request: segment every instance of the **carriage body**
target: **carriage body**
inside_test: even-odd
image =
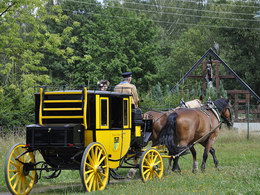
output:
[[[133,120],[132,99],[132,95],[106,91],[94,91],[85,89],[81,91],[66,91],[42,92],[35,94],[35,124],[27,126],[26,131],[26,144],[35,150],[39,150],[47,163],[54,167],[75,169],[79,169],[79,164],[81,160],[83,149],[93,142],[97,142],[101,144],[106,148],[108,155],[110,168],[117,168],[122,157],[126,155],[129,150],[130,146],[132,140],[142,136],[141,130],[143,123],[139,116],[139,123]]]
[[[132,168],[123,166],[124,159],[128,159],[140,157],[143,152],[143,148],[147,145],[151,131],[151,120],[143,120],[140,110],[132,108],[132,96],[128,94],[122,94],[117,92],[89,90],[85,88],[81,90],[57,91],[47,91],[43,88],[40,88],[40,93],[35,93],[35,124],[28,125],[26,128],[26,144],[20,144],[14,145],[8,153],[5,168],[5,176],[7,185],[10,191],[14,194],[28,194],[36,180],[38,180],[37,171],[51,171],[55,172],[48,178],[54,178],[59,176],[61,170],[80,170],[81,179],[86,191],[103,190],[107,184],[110,171],[116,168]],[[147,152],[143,158],[152,158],[148,155],[160,160],[160,166],[163,166],[161,157],[157,158],[158,152],[152,150]],[[44,160],[43,162],[37,162],[35,158],[35,151],[39,151]],[[26,180],[26,184],[19,184],[18,180]],[[145,165],[146,161],[142,159],[142,167]],[[163,169],[159,169],[161,178]],[[133,165],[134,168],[139,168],[139,165]],[[39,168],[39,163],[44,165]]]

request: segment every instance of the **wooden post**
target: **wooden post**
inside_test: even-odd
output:
[[[247,138],[249,141],[249,127],[250,119],[249,116],[250,118],[249,114],[250,106],[248,101],[247,103]]]
[[[205,59],[202,63],[202,88],[204,93],[205,93],[207,86],[205,78],[206,74],[206,68],[207,62]]]
[[[219,89],[220,85],[219,69],[220,63],[218,60],[216,63],[215,77],[216,83],[216,88]]]

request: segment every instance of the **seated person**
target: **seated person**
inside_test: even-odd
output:
[[[117,92],[122,93],[131,94],[133,98],[132,99],[132,103],[134,106],[134,108],[137,108],[139,103],[139,99],[136,87],[134,86],[136,85],[131,84],[132,78],[132,72],[124,72],[126,73],[122,73],[123,80],[117,85],[115,86],[114,91]]]
[[[107,80],[101,80],[97,83],[98,85],[99,90],[104,91],[106,91],[108,88],[110,84],[111,83]]]

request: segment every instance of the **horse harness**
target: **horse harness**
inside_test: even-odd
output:
[[[220,115],[220,114],[217,109],[213,102],[209,104],[207,104],[207,105],[200,108],[200,111],[205,114],[208,118],[210,122],[210,130],[212,127],[212,120],[210,116],[212,115],[207,111],[209,110],[213,111],[212,112],[218,120],[220,122],[221,122]]]

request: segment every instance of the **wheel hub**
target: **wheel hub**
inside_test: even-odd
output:
[[[24,163],[26,164],[22,165],[21,170],[22,168],[22,172],[25,176],[29,175],[30,170],[32,166],[28,163]]]

